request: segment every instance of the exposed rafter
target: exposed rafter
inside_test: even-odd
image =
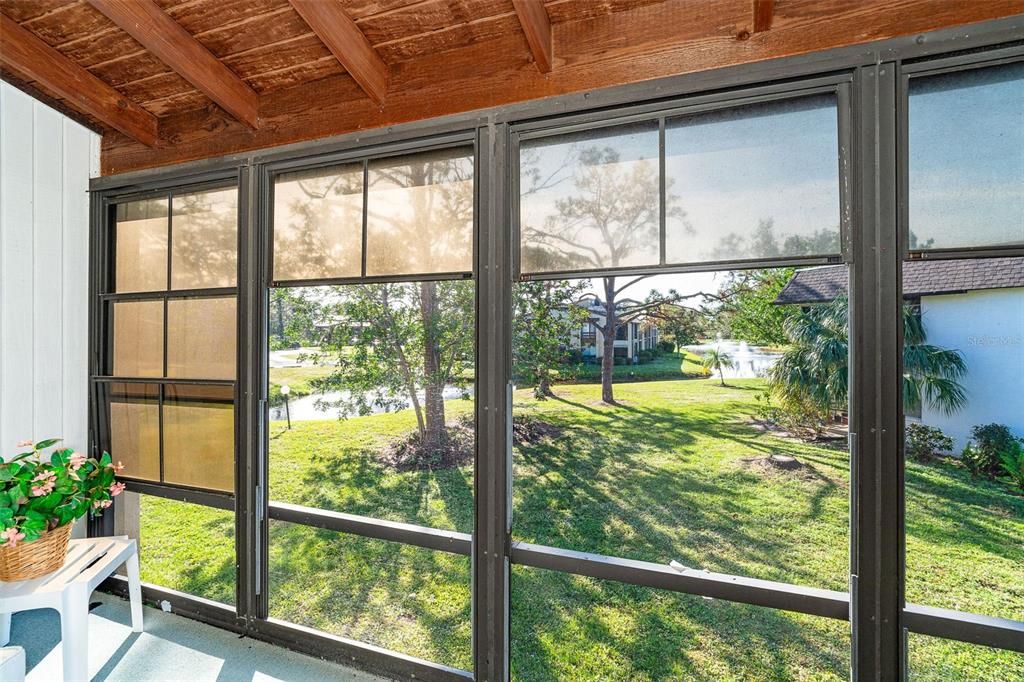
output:
[[[64,98],[73,106],[137,141],[151,147],[156,144],[158,132],[156,117],[80,66],[76,64],[4,14],[0,13],[0,64],[27,80],[33,81]]]
[[[553,66],[553,53],[552,36],[550,20],[542,0],[513,0],[513,5],[534,58],[535,64],[540,72],[547,73],[551,71]]]
[[[376,52],[364,34],[347,14],[339,3],[320,0],[289,0],[292,6],[371,99],[381,104],[386,96],[390,75],[389,68]]]
[[[753,33],[757,33],[765,31],[771,28],[773,18],[774,4],[774,0],[753,0]]]
[[[88,0],[91,5],[103,14],[179,75],[205,94],[233,117],[254,130],[258,127],[259,95],[151,0]]]

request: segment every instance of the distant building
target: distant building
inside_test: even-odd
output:
[[[588,320],[582,323],[571,339],[570,346],[581,351],[584,360],[599,361],[604,353],[602,332],[598,329],[598,325],[603,326],[605,321],[604,302],[595,296],[589,296],[576,303],[588,312]],[[614,343],[614,357],[625,357],[631,363],[638,362],[640,351],[656,349],[659,338],[659,331],[656,325],[649,321],[642,322],[632,321],[618,326]],[[619,309],[626,310],[638,304],[638,301],[625,300],[618,303]]]
[[[1024,436],[1024,256],[1011,258],[914,261],[905,263],[903,269],[903,291],[905,300],[919,311],[924,323],[929,344],[961,351],[967,365],[967,375],[962,382],[967,394],[967,406],[949,416],[925,404],[918,415],[908,414],[908,419],[939,428],[954,439],[955,452],[959,453],[969,438],[971,428],[977,424],[1000,423],[1008,426],[1019,436]],[[798,270],[774,302],[789,305],[811,305],[825,303],[847,293],[848,273],[845,265]]]

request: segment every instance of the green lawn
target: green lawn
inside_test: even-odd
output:
[[[759,381],[735,381],[723,389],[713,380],[628,382],[615,388],[620,407],[601,405],[598,385],[558,386],[559,399],[536,402],[528,389],[515,393],[516,410],[562,429],[558,437],[515,448],[514,535],[516,539],[664,563],[674,559],[688,566],[844,591],[848,560],[849,464],[844,450],[788,441],[759,431],[749,422]],[[847,679],[849,638],[846,623],[514,566],[512,574],[512,675],[519,680]],[[464,557],[274,522],[270,532],[270,615],[461,668],[470,667],[470,562]],[[907,463],[908,599],[915,602],[1024,619],[1024,499],[1002,484],[976,481],[955,465]],[[406,412],[338,421],[300,422],[289,432],[279,422],[271,425],[270,498],[299,504],[465,531],[472,529],[472,468],[398,473],[380,464],[372,453],[377,446],[414,428],[413,415]],[[143,579],[226,602],[233,598],[231,527],[224,513],[147,497],[143,503]],[[1024,656],[922,637],[912,637],[910,650],[913,679],[1003,680],[1024,677]],[[799,472],[779,472],[749,460],[777,452],[794,455],[806,466]],[[472,411],[470,401],[448,402],[450,419]]]

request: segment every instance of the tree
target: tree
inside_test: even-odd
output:
[[[589,287],[589,280],[548,280],[523,282],[516,285],[514,292],[513,352],[514,356],[513,374],[534,386],[534,394],[539,400],[553,395],[551,388],[551,373],[558,366],[564,373],[569,352],[568,341],[589,318],[589,313],[576,302]]]
[[[268,326],[269,330],[269,339],[272,350],[319,345],[320,335],[316,325],[322,321],[323,314],[321,303],[311,290],[283,287],[270,289]]]
[[[786,330],[791,346],[771,369],[769,378],[771,390],[796,403],[811,403],[824,414],[846,409],[849,394],[848,377],[849,373],[848,304],[844,297],[827,304],[813,307],[787,320]],[[959,381],[966,375],[967,367],[960,352],[928,344],[925,327],[919,315],[909,306],[903,306],[904,345],[903,356],[904,363],[903,392],[905,408],[909,410],[919,408],[923,401],[949,414],[961,409],[966,401],[965,391]]]
[[[702,358],[702,364],[709,372],[716,371],[719,373],[721,386],[725,387],[724,376],[724,368],[733,368],[735,365],[732,355],[717,348],[714,348],[707,351]]]
[[[775,305],[774,301],[795,272],[794,268],[780,268],[729,272],[722,288],[714,298],[721,303],[715,312],[717,320],[728,332],[729,337],[755,344],[782,345],[788,342],[785,326],[786,320],[797,313],[792,307]]]
[[[533,183],[523,191],[525,196],[564,182],[563,188],[541,225],[523,224],[524,240],[534,252],[541,251],[546,262],[568,264],[575,269],[611,269],[629,266],[650,256],[651,246],[659,244],[660,198],[657,164],[650,159],[624,160],[619,149],[609,146],[576,143],[571,145],[565,162],[551,173],[541,172],[541,162],[529,154],[522,159],[523,175]],[[643,302],[619,302],[620,295],[628,288],[643,280],[645,276],[630,278],[625,284],[617,284],[617,276],[606,276],[601,281],[603,320],[593,322],[602,336],[602,401],[613,405],[614,340],[619,329],[646,316],[656,315],[665,305],[679,302],[678,294],[661,295],[654,292]],[[677,198],[666,190],[666,216],[683,219],[686,215],[676,204]]]
[[[321,391],[341,391],[341,397],[328,403],[339,409],[342,417],[367,414],[375,408],[390,409],[412,408],[415,414],[421,447],[429,453],[443,446],[445,435],[444,387],[462,383],[464,374],[473,367],[473,321],[474,290],[470,281],[442,281],[438,282],[370,284],[346,288],[340,294],[344,299],[334,307],[337,315],[332,333],[322,348],[334,356],[337,366],[330,376],[313,383]]]
[[[706,337],[708,333],[708,316],[700,311],[672,304],[663,307],[659,315],[654,317],[657,322],[660,340],[673,344],[676,350],[681,352],[682,346],[698,343],[699,339]]]

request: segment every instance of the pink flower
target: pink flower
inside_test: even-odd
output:
[[[105,468],[112,469],[118,473],[123,470],[124,466],[119,460],[116,465],[112,463],[108,463]]]
[[[0,538],[6,541],[4,546],[15,547],[17,543],[24,539],[25,537],[24,533],[20,533],[16,528],[12,527],[0,532]]]
[[[115,497],[121,493],[126,487],[124,483],[119,482],[115,482],[110,486],[109,491],[112,497]]]
[[[36,497],[43,496],[49,494],[55,486],[56,478],[56,473],[52,471],[44,471],[39,473],[30,481],[37,484],[31,487],[31,496]]]
[[[113,500],[95,500],[92,505],[94,509],[105,509],[111,506]]]
[[[24,439],[17,442],[16,447],[32,447],[34,444],[31,439]]]
[[[78,452],[74,452],[71,456],[69,460],[69,464],[72,470],[78,470],[86,462],[87,458],[86,456]]]

